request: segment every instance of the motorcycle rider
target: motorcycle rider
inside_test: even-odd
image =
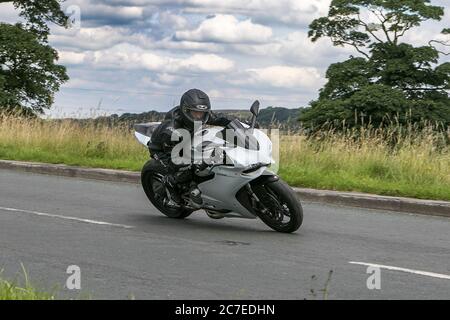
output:
[[[180,105],[169,111],[164,120],[155,130],[152,135],[150,148],[153,158],[161,162],[166,169],[166,178],[165,183],[171,193],[171,197],[176,205],[181,205],[181,199],[180,192],[187,183],[191,183],[190,193],[190,199],[196,203],[201,205],[201,201],[200,191],[192,180],[194,171],[202,167],[204,164],[175,164],[171,156],[172,150],[180,141],[173,141],[172,136],[177,129],[187,129],[192,137],[195,132],[194,122],[204,125],[222,126],[225,127],[233,120],[227,116],[214,114],[211,110],[211,104],[208,95],[199,89],[192,89],[184,93],[181,98]]]

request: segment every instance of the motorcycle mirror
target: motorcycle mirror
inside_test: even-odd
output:
[[[250,109],[251,113],[255,116],[257,116],[259,113],[260,102],[257,99],[252,105]]]

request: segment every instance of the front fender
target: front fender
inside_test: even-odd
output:
[[[257,212],[255,212],[253,208],[252,208],[250,196],[247,191],[245,186],[243,186],[236,195],[236,198],[242,206],[246,208],[250,213],[256,216],[257,216]],[[250,182],[251,187],[252,186],[259,185],[263,185],[268,183],[272,183],[280,180],[279,176],[267,170],[262,175],[255,179]]]
[[[277,175],[269,171],[265,171],[262,175],[255,179],[250,182],[251,185],[263,185],[269,183],[275,182],[280,180],[280,177]]]

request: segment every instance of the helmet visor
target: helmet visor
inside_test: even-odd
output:
[[[208,121],[209,117],[209,110],[202,110],[196,107],[185,107],[184,112],[187,117],[193,122],[200,122],[204,123]]]

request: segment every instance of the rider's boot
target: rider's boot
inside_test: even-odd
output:
[[[195,203],[199,205],[201,205],[203,204],[202,195],[201,191],[198,189],[197,185],[193,183],[191,186],[189,193],[189,196],[191,200]]]

